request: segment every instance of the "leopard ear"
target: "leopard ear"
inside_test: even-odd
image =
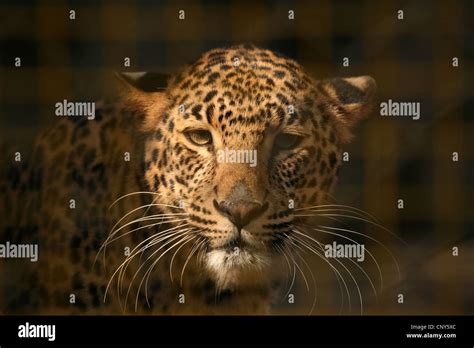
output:
[[[140,119],[139,129],[144,132],[151,132],[156,130],[156,125],[160,116],[165,112],[169,102],[166,91],[166,84],[169,76],[163,74],[143,72],[133,72],[129,73],[116,73],[115,75],[119,81],[119,87],[120,93],[127,107],[136,113]]]
[[[331,100],[336,102],[339,110],[335,113],[338,120],[350,128],[360,120],[366,118],[370,113],[373,106],[376,89],[376,82],[371,76],[360,76],[359,77],[337,78],[322,80],[317,85],[319,90]]]

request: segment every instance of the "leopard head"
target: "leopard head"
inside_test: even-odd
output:
[[[150,191],[158,193],[157,201],[169,212],[183,211],[188,234],[199,240],[204,250],[203,267],[221,288],[233,288],[264,279],[275,258],[280,257],[294,232],[293,225],[295,210],[301,207],[317,205],[323,202],[335,183],[340,163],[341,146],[351,140],[351,130],[355,123],[369,114],[375,90],[375,81],[368,76],[314,80],[296,62],[265,49],[238,46],[233,48],[211,50],[168,80],[166,89],[142,90],[125,79],[127,100],[137,111],[139,128],[145,142],[145,167],[143,176]]]

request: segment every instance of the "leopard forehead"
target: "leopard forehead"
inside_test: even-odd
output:
[[[235,141],[239,141],[241,132],[232,130],[244,124],[251,132],[244,137],[251,134],[258,135],[270,126],[279,127],[282,123],[295,126],[304,124],[312,115],[310,110],[317,94],[313,82],[296,62],[271,51],[250,46],[239,46],[234,48],[210,50],[193,64],[189,66],[171,80],[168,89],[171,102],[168,112],[174,116],[172,122],[183,120],[192,120],[198,122],[203,122],[220,129],[225,137],[237,135]]]
[[[291,59],[269,50],[257,48],[253,46],[239,46],[235,47],[211,50],[204,54],[196,61],[187,67],[172,79],[171,86],[184,90],[196,91],[211,85],[217,84],[224,88],[229,87],[235,90],[243,100],[253,93],[259,92],[264,93],[272,90],[277,81],[283,81],[282,91],[288,90],[294,92],[311,84],[311,80],[303,71],[299,64]]]

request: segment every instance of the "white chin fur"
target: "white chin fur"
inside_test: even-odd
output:
[[[231,289],[241,287],[256,285],[263,281],[262,273],[270,264],[270,257],[260,252],[249,252],[245,250],[240,250],[237,252],[230,250],[213,250],[208,253],[205,260],[208,269],[214,277],[217,286],[221,289]]]

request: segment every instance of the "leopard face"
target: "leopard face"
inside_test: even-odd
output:
[[[220,288],[232,288],[262,280],[276,258],[280,255],[293,231],[294,211],[299,208],[321,204],[334,185],[340,164],[341,146],[350,140],[352,125],[368,114],[376,85],[371,77],[341,78],[326,80],[312,80],[295,61],[263,49],[239,46],[231,48],[211,50],[170,80],[166,90],[147,93],[129,85],[127,91],[128,102],[141,111],[140,128],[145,140],[145,165],[144,178],[150,191],[158,193],[156,202],[163,205],[162,210],[171,213],[181,212],[185,218],[183,223],[205,246],[203,271],[208,272]]]

